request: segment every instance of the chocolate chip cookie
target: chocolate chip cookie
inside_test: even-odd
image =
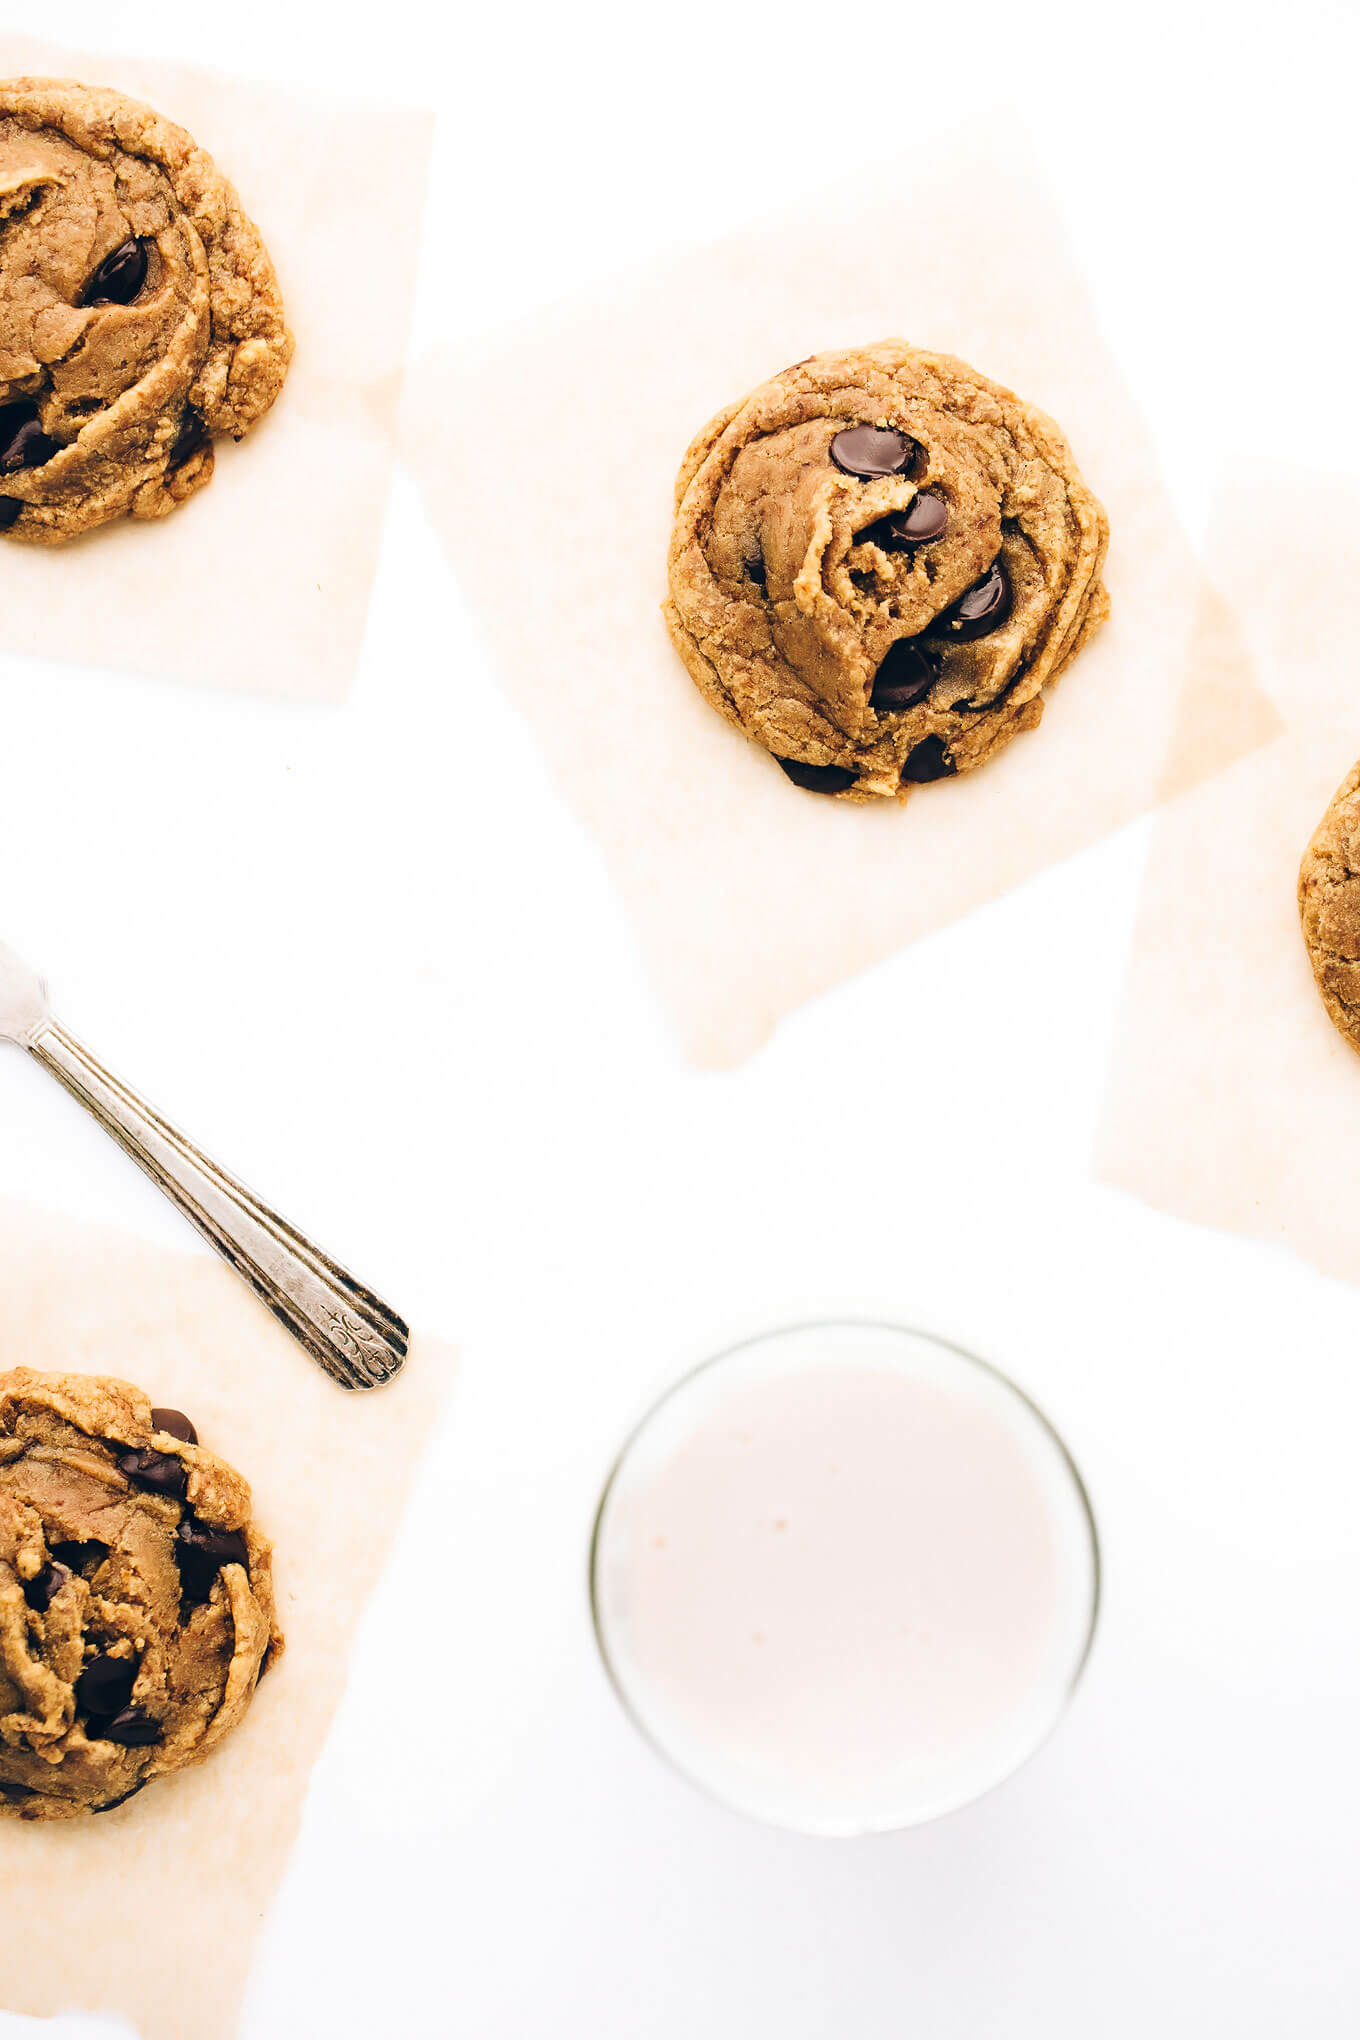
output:
[[[149,519],[166,515],[212,478],[214,434],[240,437],[271,407],[293,353],[275,274],[260,237],[232,189],[188,135],[136,101],[70,81],[21,78],[0,82],[0,530],[16,541],[51,545],[125,515]]]
[[[144,1393],[120,1380],[17,1369],[0,1374],[0,1815],[45,1822],[109,1810],[158,1777],[202,1761],[245,1715],[262,1671],[284,1643],[275,1623],[270,1546],[251,1521],[251,1491],[239,1474],[199,1443],[192,1423],[179,1411],[153,1408]]]
[[[673,641],[708,702],[770,752],[796,786],[849,800],[904,798],[918,784],[974,769],[1041,718],[1045,690],[1109,611],[1101,576],[1107,540],[1105,511],[1083,482],[1061,431],[1044,414],[958,360],[893,339],[861,349],[813,356],[782,372],[716,416],[692,443],[678,476],[666,614]]]
[[[1302,857],[1299,875],[1298,894],[1303,933],[1317,986],[1334,1025],[1354,1049],[1360,1050],[1360,767],[1358,763],[1339,787]]]

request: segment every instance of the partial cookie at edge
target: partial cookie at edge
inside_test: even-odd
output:
[[[275,273],[257,230],[211,159],[185,132],[139,102],[73,81],[24,78],[0,82],[0,530],[17,543],[55,544],[127,514],[143,519],[165,516],[212,478],[214,434],[242,437],[276,399],[293,352]]]
[[[1299,870],[1298,895],[1302,929],[1317,986],[1332,1022],[1351,1046],[1360,1052],[1360,767],[1358,763],[1338,788],[1304,854]]]

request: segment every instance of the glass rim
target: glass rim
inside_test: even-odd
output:
[[[1104,1570],[1101,1541],[1090,1492],[1064,1437],[1034,1398],[1006,1370],[939,1333],[879,1318],[837,1315],[794,1321],[743,1337],[683,1371],[650,1402],[626,1434],[610,1463],[594,1513],[588,1553],[588,1597],[597,1651],[608,1681],[630,1723],[667,1768],[710,1803],[756,1825],[813,1840],[856,1840],[913,1832],[982,1802],[1023,1771],[1049,1742],[1067,1713],[1092,1656],[1103,1602]],[[1090,1564],[1090,1593],[1082,1646],[1058,1696],[1050,1721],[1017,1763],[980,1789],[917,1819],[895,1820],[834,1833],[759,1814],[723,1794],[680,1760],[643,1716],[630,1695],[610,1648],[607,1623],[601,1608],[600,1567],[605,1515],[632,1451],[664,1408],[702,1377],[755,1348],[801,1333],[849,1329],[883,1332],[925,1342],[988,1377],[1021,1404],[1054,1448],[1071,1484],[1085,1532]]]

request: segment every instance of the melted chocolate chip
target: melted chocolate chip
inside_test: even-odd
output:
[[[831,441],[830,452],[833,462],[844,472],[866,479],[905,473],[915,460],[918,450],[915,442],[894,428],[859,425],[839,431]]]
[[[928,542],[940,536],[946,529],[948,522],[948,506],[944,497],[932,491],[924,491],[919,493],[898,520],[908,541],[914,544]]]
[[[213,1527],[187,1516],[177,1526],[175,1550],[184,1598],[195,1605],[206,1603],[210,1597],[213,1584],[222,1566],[229,1563],[248,1566],[248,1551],[243,1533]]]
[[[0,497],[0,533],[11,529],[18,519],[24,506],[18,499],[7,497]]]
[[[910,638],[896,640],[890,647],[874,678],[870,699],[872,707],[880,713],[906,709],[924,698],[938,678],[940,669],[939,658],[935,652]]]
[[[140,1706],[130,1705],[123,1708],[110,1720],[90,1725],[90,1731],[100,1739],[127,1747],[141,1747],[153,1745],[161,1740],[163,1726],[151,1717]]]
[[[77,1681],[75,1691],[78,1707],[87,1715],[99,1718],[110,1718],[118,1714],[129,1705],[139,1666],[136,1661],[100,1653],[86,1664]]]
[[[953,775],[956,768],[943,737],[932,735],[921,740],[907,756],[902,769],[901,778],[904,783],[926,783]]]
[[[192,1421],[180,1411],[169,1408],[152,1408],[151,1419],[154,1430],[168,1434],[183,1443],[198,1445],[198,1435]]]
[[[49,1563],[31,1580],[26,1583],[23,1590],[26,1603],[31,1610],[38,1613],[46,1613],[57,1593],[71,1576],[67,1567],[59,1563]]]
[[[97,268],[86,285],[83,302],[87,306],[107,305],[128,306],[140,294],[146,279],[148,264],[148,247],[145,241],[129,239],[112,252]]]
[[[938,538],[947,527],[948,511],[944,499],[933,493],[925,492],[917,495],[907,509],[879,520],[857,535],[859,542],[873,542],[886,552],[903,552]]]
[[[767,573],[763,555],[758,546],[753,556],[744,560],[743,565],[746,575],[754,584],[762,589],[766,587]]]
[[[35,419],[22,425],[11,439],[0,464],[6,473],[14,473],[43,466],[53,458],[58,449],[57,442],[44,432]]]
[[[218,1564],[235,1563],[245,1566],[248,1562],[248,1551],[243,1532],[211,1526],[193,1517],[185,1517],[177,1527],[176,1536],[178,1547],[190,1548],[212,1558]]]
[[[117,1462],[120,1469],[129,1479],[148,1491],[174,1499],[183,1499],[187,1491],[188,1477],[187,1470],[178,1458],[147,1448],[120,1452]]]
[[[838,794],[856,783],[857,774],[849,769],[831,765],[816,765],[777,757],[776,761],[792,783],[803,789],[828,794]]]
[[[97,1807],[90,1809],[93,1814],[102,1814],[116,1809],[145,1789],[150,1780],[143,1778],[128,1792],[112,1800],[103,1803]]]
[[[1011,588],[1005,571],[999,560],[932,625],[932,631],[954,642],[967,642],[989,634],[1006,620],[1011,608]]]
[[[0,407],[0,474],[9,475],[45,465],[60,448],[41,428],[37,407],[32,402],[20,401]]]
[[[210,437],[206,423],[201,414],[191,405],[184,410],[177,436],[169,457],[169,468],[174,469],[183,465],[207,443]]]

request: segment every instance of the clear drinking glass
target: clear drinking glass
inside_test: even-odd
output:
[[[645,1736],[687,1777],[736,1810],[781,1827],[830,1837],[909,1828],[969,1803],[1015,1771],[1047,1738],[1065,1709],[1090,1651],[1099,1597],[1099,1548],[1087,1492],[1058,1434],[1017,1386],[989,1364],[928,1335],[876,1323],[807,1324],[754,1339],[718,1356],[667,1391],[626,1442],[601,1498],[591,1553],[592,1608],[603,1660],[623,1704]]]

